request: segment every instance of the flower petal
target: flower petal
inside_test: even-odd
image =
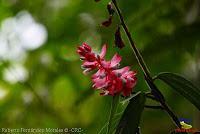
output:
[[[91,48],[87,43],[83,43],[82,45],[85,50],[89,52],[91,52]]]
[[[113,71],[117,76],[121,76],[122,75],[130,70],[130,67],[128,66],[125,67],[120,69],[117,69]]]
[[[106,61],[104,60],[100,62],[102,63],[100,64],[104,67],[103,68],[107,69],[111,67],[110,66],[111,62],[110,61]]]
[[[107,82],[106,77],[102,79],[99,78],[93,79],[94,84],[93,87],[99,89],[101,89],[107,86],[108,84],[108,80]]]
[[[115,54],[111,60],[111,64],[110,67],[113,68],[117,66],[120,62],[122,58],[121,57],[119,54]]]
[[[120,78],[116,78],[115,89],[118,94],[122,89],[123,87],[123,83],[121,79]]]
[[[103,45],[101,52],[99,55],[101,59],[104,58],[107,50],[107,45],[105,45],[107,44]]]
[[[96,68],[96,62],[91,62],[85,61],[82,65],[83,68],[92,68],[92,69]]]
[[[96,73],[92,75],[92,79],[94,79],[100,77],[102,78],[106,76],[106,73],[104,69],[99,69]]]
[[[93,69],[87,68],[89,69],[85,69],[83,72],[84,75],[86,75]]]

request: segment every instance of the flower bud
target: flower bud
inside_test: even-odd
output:
[[[108,20],[107,20],[101,23],[103,24],[100,25],[107,27],[109,27],[112,23],[112,16],[109,16]]]
[[[116,47],[120,48],[120,49],[124,47],[125,46],[121,36],[120,30],[120,26],[119,25],[115,33],[115,43]]]

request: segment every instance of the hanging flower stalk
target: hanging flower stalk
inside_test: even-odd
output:
[[[116,53],[110,61],[106,61],[105,58],[107,47],[106,45],[103,46],[100,54],[97,54],[93,52],[91,47],[88,44],[84,43],[82,45],[78,47],[77,51],[80,56],[80,59],[83,60],[82,68],[84,69],[83,73],[86,74],[92,70],[96,70],[96,73],[92,75],[93,88],[101,90],[101,95],[109,95],[113,96],[117,95],[121,93],[125,96],[129,96],[130,95],[132,90],[135,86],[137,81],[136,75],[136,71],[130,71],[130,67],[128,66],[119,69],[119,64],[122,59],[120,55]]]

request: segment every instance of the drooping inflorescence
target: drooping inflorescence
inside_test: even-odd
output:
[[[96,89],[100,89],[102,92],[99,94],[104,95],[109,95],[113,96],[121,93],[125,96],[129,96],[130,95],[132,90],[136,84],[137,80],[136,75],[136,71],[130,71],[130,67],[129,66],[119,69],[119,64],[122,59],[120,55],[116,53],[110,61],[106,61],[105,58],[107,47],[106,45],[103,46],[100,54],[97,54],[93,52],[91,47],[88,44],[84,43],[82,45],[78,47],[77,51],[80,56],[80,59],[83,60],[82,68],[84,69],[83,73],[86,74],[91,71],[93,70],[97,70],[98,71],[94,74],[92,76],[93,87]]]

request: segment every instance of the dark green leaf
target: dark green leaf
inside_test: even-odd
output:
[[[191,82],[183,77],[179,75],[167,72],[165,73],[160,73],[157,77],[156,75],[156,79],[159,79],[163,81],[174,89],[180,94],[190,101],[193,104],[200,110],[200,100],[199,102],[200,96],[200,89],[193,85],[192,82]]]
[[[120,102],[123,104],[123,105],[127,103],[133,98],[142,92],[140,91],[134,94],[130,94],[132,95],[126,99]]]
[[[134,134],[138,131],[138,127],[141,115],[144,108],[145,100],[145,94],[143,93],[141,93],[131,99],[121,118],[116,130],[116,134]]]

